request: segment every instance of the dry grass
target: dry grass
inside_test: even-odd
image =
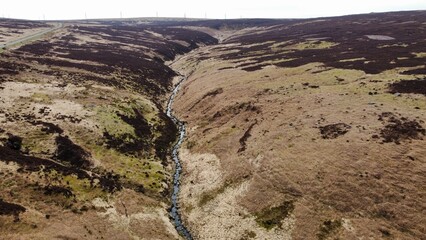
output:
[[[400,79],[415,79],[415,76],[399,74],[407,69],[402,68],[385,71],[379,74],[367,74],[358,70],[328,68],[317,62],[293,68],[266,67],[258,71],[248,72],[237,69],[217,70],[229,66],[233,63],[210,58],[196,63],[196,53],[177,62],[174,66],[183,73],[196,69],[184,84],[177,98],[175,108],[180,118],[188,122],[188,142],[197,142],[191,146],[190,153],[185,151],[181,154],[184,164],[185,173],[183,185],[182,202],[186,206],[189,225],[196,236],[202,239],[211,236],[230,239],[239,239],[249,230],[254,232],[257,238],[271,239],[278,236],[279,227],[272,228],[275,235],[264,235],[263,221],[255,220],[259,213],[288,201],[294,201],[294,209],[289,220],[269,221],[284,226],[294,218],[295,224],[285,232],[299,239],[310,239],[340,237],[347,239],[365,236],[380,238],[387,232],[395,238],[408,239],[414,236],[423,236],[420,209],[423,204],[420,200],[424,191],[419,188],[423,178],[419,170],[424,161],[424,140],[414,140],[404,141],[398,146],[373,137],[385,127],[378,119],[380,113],[392,112],[409,119],[415,119],[425,127],[423,120],[425,116],[424,96],[401,95],[396,96],[387,92],[388,84]],[[321,127],[341,123],[348,127],[347,132],[332,139],[322,139]],[[247,140],[247,150],[239,152],[239,140],[254,121],[258,121]],[[250,101],[260,112],[226,110]],[[192,157],[213,154],[218,158],[214,166],[221,165],[219,169],[205,164],[202,158]],[[213,184],[203,185],[199,177],[201,173],[217,180]],[[224,89],[221,94],[203,100],[202,96],[218,88]],[[239,222],[238,226],[222,231],[231,222]],[[240,187],[225,184],[229,182],[244,181]],[[211,56],[219,54],[212,47]],[[405,199],[406,193],[416,197]],[[416,221],[405,222],[408,216]],[[405,193],[396,193],[402,188]]]
[[[124,87],[113,86],[109,84],[110,76],[94,75],[85,69],[76,67],[63,67],[53,64],[45,65],[36,61],[25,61],[3,57],[2,61],[28,65],[30,69],[20,70],[18,74],[4,74],[0,87],[0,147],[7,147],[11,134],[23,138],[19,146],[22,154],[43,159],[47,159],[66,166],[69,164],[58,159],[58,136],[67,137],[73,143],[88,153],[90,166],[82,170],[90,176],[103,176],[108,172],[121,175],[119,180],[124,188],[120,191],[108,191],[100,187],[100,180],[66,173],[52,169],[31,169],[12,163],[6,164],[5,159],[0,159],[0,197],[6,201],[24,206],[27,210],[19,215],[19,221],[13,216],[0,215],[0,239],[44,239],[48,238],[73,239],[181,239],[168,217],[168,196],[162,192],[167,191],[171,177],[171,166],[164,166],[152,147],[139,155],[113,149],[105,144],[104,131],[115,137],[129,136],[129,142],[137,138],[137,131],[132,122],[123,120],[122,116],[135,117],[135,110],[143,116],[152,132],[153,139],[141,139],[150,142],[161,136],[160,127],[165,121],[158,116],[160,111],[152,96],[127,85],[125,80],[129,75],[124,76],[123,69],[114,72],[113,77],[122,82]],[[97,41],[95,37],[83,34],[71,33],[70,29],[64,29],[47,40],[53,42],[68,34],[75,36],[80,46],[91,44],[111,44],[107,40]],[[69,59],[63,54],[46,59],[66,61],[75,64],[103,67],[103,65],[94,62]],[[59,192],[47,193],[46,189],[57,189]],[[137,46],[130,44],[127,48],[132,50]],[[27,30],[24,34],[31,34],[34,30]],[[42,61],[44,56],[39,56],[38,61]],[[79,73],[86,76],[78,79]],[[8,49],[9,53],[20,54]],[[55,125],[59,130],[51,129]],[[57,47],[52,52],[61,50]],[[96,76],[95,80],[88,78]]]

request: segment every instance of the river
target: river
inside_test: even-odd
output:
[[[181,219],[181,216],[179,212],[178,201],[178,196],[180,188],[180,178],[182,170],[181,162],[179,156],[179,150],[184,140],[186,131],[185,124],[174,116],[172,113],[172,107],[176,94],[177,94],[182,83],[187,77],[182,76],[181,80],[177,83],[168,101],[166,115],[178,126],[179,136],[177,143],[173,146],[172,153],[172,158],[175,163],[175,171],[173,177],[173,191],[171,199],[172,201],[172,206],[170,212],[172,218],[175,226],[177,230],[185,239],[189,240],[193,239],[191,234],[188,230],[184,225]]]

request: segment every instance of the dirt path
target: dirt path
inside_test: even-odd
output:
[[[8,48],[21,43],[32,40],[35,40],[42,37],[42,36],[46,34],[57,30],[63,27],[63,24],[61,23],[55,23],[56,26],[52,28],[40,31],[36,33],[13,40],[8,42],[4,44],[0,44],[0,49],[3,49]]]

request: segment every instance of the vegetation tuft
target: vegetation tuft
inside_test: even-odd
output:
[[[320,226],[319,233],[317,234],[318,240],[324,240],[337,231],[342,225],[342,221],[340,220],[325,220]]]
[[[292,212],[294,209],[294,202],[292,201],[285,201],[282,205],[268,209],[267,209],[256,214],[256,222],[261,226],[269,230],[281,224],[281,221],[288,217]]]

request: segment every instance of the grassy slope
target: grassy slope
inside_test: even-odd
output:
[[[234,29],[232,36],[218,45],[202,49],[181,59],[173,66],[183,73],[190,74],[176,100],[176,109],[179,117],[188,123],[187,150],[182,151],[185,173],[182,191],[184,207],[189,225],[195,235],[201,239],[213,238],[242,239],[252,238],[271,239],[344,239],[371,238],[420,239],[425,237],[423,212],[425,192],[424,186],[425,144],[425,64],[424,51],[426,32],[424,12],[402,12],[307,20],[301,20],[246,23],[250,27],[258,27],[254,29],[244,29],[243,20],[194,23],[224,30]]]
[[[425,20],[422,11],[308,20],[249,20],[170,22],[138,27],[112,22],[92,25],[83,23],[71,24],[51,38],[0,54],[0,106],[0,160],[1,178],[0,227],[2,235],[13,239],[75,238],[178,238],[166,214],[170,168],[164,155],[176,131],[162,113],[161,101],[170,88],[174,72],[163,63],[195,48],[197,43],[212,44],[215,40],[201,32],[166,28],[172,25],[205,31],[225,40],[217,46],[201,48],[175,63],[174,68],[191,75],[183,87],[175,106],[181,118],[189,123],[189,137],[181,153],[185,166],[182,191],[184,214],[194,235],[201,239],[210,238],[245,239],[325,239],[337,237],[348,239],[360,237],[411,239],[424,237],[422,209],[425,192],[421,187],[425,177],[421,170],[424,165],[424,105],[423,81],[412,81],[417,78],[424,79],[424,58]],[[374,40],[382,37],[366,35],[384,35],[394,40]],[[25,23],[30,29],[40,27]]]
[[[170,60],[201,45],[215,43],[215,39],[204,33],[182,29],[170,29],[165,26],[117,26],[84,24],[67,26],[48,38],[0,54],[0,175],[0,197],[4,202],[0,203],[0,236],[15,239],[74,238],[82,239],[115,238],[126,239],[134,237],[166,239],[178,238],[177,233],[167,217],[168,193],[172,170],[167,157],[169,148],[175,139],[176,128],[163,112],[162,102],[172,85],[171,81],[175,74],[164,62]],[[23,22],[2,20],[1,24],[9,29],[19,28]],[[25,22],[25,28],[39,27],[36,22]]]

